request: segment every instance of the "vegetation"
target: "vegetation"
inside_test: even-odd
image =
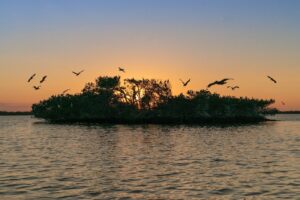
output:
[[[123,84],[121,84],[120,77],[117,76],[113,77],[98,77],[95,82],[87,83],[81,93],[73,95],[63,95],[53,96],[32,106],[32,112],[34,116],[54,122],[88,122],[111,123],[203,123],[214,122],[218,123],[227,122],[251,122],[264,120],[263,114],[268,112],[268,106],[274,102],[274,100],[264,100],[244,98],[240,98],[229,96],[224,96],[204,90],[196,91],[188,91],[186,95],[182,94],[178,95],[172,95],[171,86],[168,80],[164,81],[151,79],[125,79]]]

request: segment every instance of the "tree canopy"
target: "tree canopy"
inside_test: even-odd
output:
[[[172,95],[171,85],[169,80],[142,79],[125,79],[122,84],[119,76],[110,77],[102,76],[97,78],[95,82],[87,83],[80,93],[72,95],[55,95],[32,106],[32,112],[34,116],[55,122],[92,122],[131,123],[199,123],[216,120],[221,122],[224,121],[237,121],[242,119],[251,120],[263,119],[263,114],[269,110],[268,106],[275,102],[272,99],[266,100],[243,97],[222,96],[207,90],[193,91],[188,91],[187,94]]]

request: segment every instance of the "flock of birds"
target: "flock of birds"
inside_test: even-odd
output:
[[[46,80],[47,76],[43,76],[41,80],[39,81],[40,85],[36,86],[34,86],[32,87],[36,90],[39,90],[41,88],[41,84]],[[28,83],[32,81],[36,75],[37,74],[33,74],[28,80],[27,83],[28,81]]]
[[[33,89],[37,90],[41,89],[42,83],[46,81],[47,77],[47,75],[45,75],[45,77],[44,75],[40,81],[39,80],[39,85],[35,85],[34,84]],[[29,83],[36,77],[36,73],[32,74],[34,75],[31,75],[27,81]],[[78,72],[72,71],[72,72],[75,76],[79,76],[80,74],[84,72],[84,70],[82,70]],[[125,69],[120,67],[117,69],[121,72],[125,73]],[[63,91],[62,94],[66,94],[67,92],[71,90],[72,89],[67,89]]]
[[[208,84],[207,87],[207,89],[215,85],[223,85],[228,84],[226,83],[230,80],[235,80],[231,78],[225,78],[221,80],[217,80],[213,82]],[[184,81],[181,79],[179,79],[184,87],[188,85],[188,83],[192,80],[190,79],[186,80],[188,81]],[[238,86],[227,86],[227,88],[229,88],[233,90],[241,88]],[[267,76],[272,82],[277,83],[277,81],[273,78],[269,76]]]
[[[40,81],[39,80],[39,85],[35,85],[34,84],[33,89],[37,90],[41,89],[42,83],[44,83],[46,81],[47,77],[47,75],[45,75],[45,77],[44,75]],[[31,75],[27,81],[29,83],[35,78],[36,74],[35,72],[33,75]],[[73,74],[77,76],[79,76],[83,71],[84,73],[84,70],[80,70],[82,71],[76,72],[72,71]],[[71,89],[67,89],[63,91],[62,94],[64,94],[70,90]]]
[[[228,83],[228,81],[233,80],[235,79],[229,78],[225,78],[221,80],[217,80],[208,84],[207,87],[207,89],[213,86],[218,85],[224,85]],[[46,80],[47,76],[46,75],[42,77],[42,79],[38,82],[41,83],[37,86],[35,85],[32,87],[36,90],[38,90],[41,88],[41,84]],[[183,87],[185,87],[190,83],[191,79],[186,80],[188,81],[184,81],[181,79],[179,79],[182,84]],[[236,85],[234,86],[228,86],[226,87],[232,90],[235,90],[240,88],[240,87]],[[75,76],[79,76],[80,74],[84,72],[84,70],[82,70],[78,72],[72,71],[72,72]],[[267,76],[267,78],[271,81],[276,84],[277,82],[275,79],[270,76]],[[27,81],[28,83],[32,81],[36,75],[37,74],[33,74]],[[118,71],[121,72],[125,73],[125,69],[121,67],[118,67]],[[71,90],[69,89],[67,89],[62,92],[62,94],[64,94]],[[281,103],[282,105],[286,105],[285,104],[282,100]]]
[[[228,84],[226,83],[230,80],[235,80],[231,78],[225,78],[221,80],[217,80],[213,82],[208,84],[207,87],[207,89],[215,85],[223,85]],[[192,79],[188,79],[188,80],[184,82],[183,80],[179,79],[181,82],[183,86],[184,87],[188,85],[188,84],[191,80]],[[240,87],[236,85],[237,86],[228,86],[226,87],[232,90],[239,89]],[[267,78],[271,81],[276,84],[278,82],[275,79],[270,76],[267,76]],[[286,105],[285,102],[281,101],[281,103],[283,106]]]

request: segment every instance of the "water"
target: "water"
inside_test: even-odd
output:
[[[276,117],[282,121],[245,126],[226,127],[173,126],[143,125],[130,126],[122,125],[107,126],[65,125],[53,125],[41,122],[28,116],[0,116],[0,199],[140,199],[300,199],[300,115],[281,115]]]

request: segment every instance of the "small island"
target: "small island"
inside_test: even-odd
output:
[[[115,123],[138,124],[144,123],[159,124],[197,124],[220,123],[248,123],[266,121],[264,115],[273,110],[268,107],[275,101],[271,99],[267,100],[242,97],[224,96],[205,90],[195,91],[189,90],[186,94],[172,95],[171,85],[169,80],[144,79],[125,79],[123,85],[119,76],[110,77],[104,76],[97,78],[95,82],[87,83],[80,93],[72,95],[68,94],[55,95],[32,106],[32,113],[35,117],[44,119],[50,122],[59,123]]]

